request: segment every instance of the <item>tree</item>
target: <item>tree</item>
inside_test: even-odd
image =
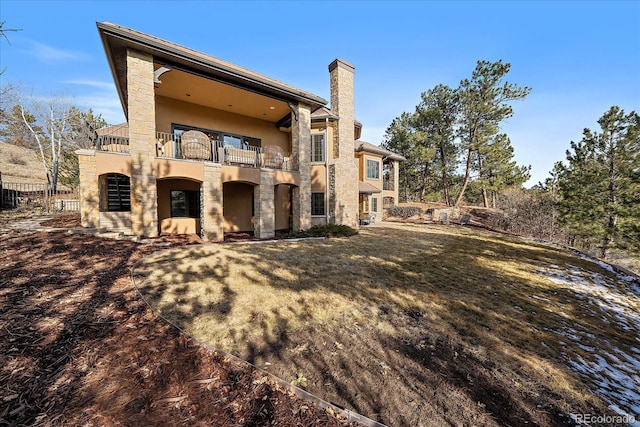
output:
[[[612,106],[598,121],[601,131],[593,132],[589,129],[584,130],[582,139],[579,143],[571,142],[571,149],[567,151],[567,165],[558,166],[559,172],[558,185],[562,199],[560,204],[561,220],[571,234],[585,246],[598,245],[601,258],[606,259],[608,250],[615,247],[633,251],[640,251],[640,117],[635,111],[627,114],[617,106]]]
[[[10,44],[11,44],[8,37],[6,33],[9,32],[14,32],[21,31],[21,29],[19,29],[5,28],[5,25],[6,21],[2,21],[1,23],[0,21],[0,38],[4,38],[10,46]],[[6,72],[6,67],[0,71],[0,75],[4,74],[5,70]]]
[[[470,180],[475,157],[476,170],[481,170],[483,165],[483,156],[488,155],[487,145],[494,139],[499,132],[501,123],[506,119],[512,116],[513,111],[508,102],[525,98],[531,90],[527,87],[521,87],[503,80],[510,69],[510,63],[499,62],[478,61],[476,68],[472,74],[472,78],[461,81],[459,90],[460,108],[459,127],[458,132],[461,153],[463,152],[465,168],[463,183],[453,205],[458,206],[462,200],[465,191]],[[486,188],[482,191],[486,194]]]
[[[0,111],[0,137],[6,142],[31,148],[38,152],[51,191],[56,191],[60,179],[67,184],[74,184],[78,182],[78,169],[77,158],[75,154],[76,149],[89,147],[92,143],[96,128],[103,127],[106,123],[100,114],[95,115],[92,110],[84,112],[74,106],[65,97],[53,97],[45,100],[26,97],[21,97],[14,106],[6,111]]]
[[[422,132],[425,146],[433,150],[433,156],[429,159],[431,168],[438,171],[439,177],[439,186],[442,191],[442,199],[445,204],[450,205],[450,177],[455,171],[457,164],[457,152],[455,144],[455,126],[459,109],[458,96],[457,91],[445,85],[438,85],[421,95],[422,101],[416,108],[413,122],[416,129]]]
[[[415,132],[412,121],[412,115],[406,112],[392,121],[391,125],[387,128],[382,146],[384,148],[395,152],[401,155],[408,160],[404,162],[400,162],[399,167],[399,186],[401,198],[405,201],[411,200],[412,186],[417,168],[412,151],[414,150]]]
[[[519,187],[529,179],[531,166],[518,166],[513,159],[514,155],[514,151],[507,134],[498,134],[484,147],[476,153],[477,165],[483,203],[484,207],[489,207],[488,192],[491,198],[491,207],[496,209],[496,199],[499,192],[509,187]]]

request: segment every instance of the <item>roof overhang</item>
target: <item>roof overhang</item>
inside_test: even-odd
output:
[[[406,158],[400,155],[375,145],[369,143],[364,141],[355,141],[355,152],[365,152],[380,155],[383,157],[383,160],[387,160],[406,161]]]
[[[303,103],[309,105],[312,112],[327,104],[326,100],[318,96],[295,87],[222,60],[170,42],[124,27],[107,22],[96,23],[116,85],[125,116],[128,116],[127,87],[127,50],[129,49],[152,55],[155,63],[168,68],[182,71],[256,94],[289,104]]]
[[[377,188],[371,184],[363,181],[359,181],[358,184],[359,193],[362,194],[370,194],[381,193],[381,190]]]

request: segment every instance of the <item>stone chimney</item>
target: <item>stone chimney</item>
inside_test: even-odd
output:
[[[358,171],[354,156],[354,67],[344,60],[336,59],[329,66],[330,77],[331,111],[339,117],[332,140],[333,158],[329,165],[329,209],[331,216],[331,223],[348,225],[357,228],[358,224]]]

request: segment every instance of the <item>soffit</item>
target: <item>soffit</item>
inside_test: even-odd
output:
[[[162,74],[159,79],[161,83],[157,83],[155,91],[156,95],[217,109],[276,123],[282,117],[290,114],[290,109],[286,102],[233,86],[199,76],[185,71],[173,69]],[[155,70],[161,65],[155,64]]]

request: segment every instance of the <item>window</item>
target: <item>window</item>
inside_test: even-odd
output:
[[[371,197],[371,201],[370,205],[371,205],[370,211],[373,212],[378,212],[378,199],[374,197],[372,199]]]
[[[379,179],[379,162],[375,160],[367,160],[367,173],[366,177],[369,179]]]
[[[324,154],[325,148],[324,150],[325,142],[324,144],[325,137],[325,133],[319,134],[312,134],[311,139],[311,162],[324,162],[325,160]]]
[[[181,217],[200,218],[200,191],[171,190],[170,193],[171,217]]]
[[[173,134],[179,137],[181,135],[186,131],[191,130],[197,130],[204,133],[212,140],[216,140],[223,141],[225,146],[232,146],[236,148],[245,148],[249,146],[256,147],[261,147],[261,140],[258,138],[251,137],[235,134],[214,130],[178,124],[172,124]]]
[[[325,215],[324,193],[320,192],[311,194],[311,216],[320,216]]]
[[[130,192],[131,194],[130,177],[120,174],[108,174],[106,178],[107,192],[107,202],[106,207],[108,212],[127,212],[131,211]]]

